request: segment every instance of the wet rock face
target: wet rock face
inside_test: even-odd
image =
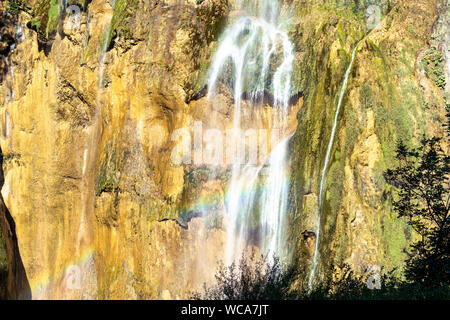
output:
[[[19,249],[33,298],[182,298],[213,278],[218,260],[222,258],[224,238],[222,227],[224,191],[229,168],[224,165],[217,180],[209,181],[202,178],[202,165],[175,164],[170,157],[176,143],[171,136],[178,128],[192,128],[194,122],[204,122],[205,126],[222,130],[232,127],[232,104],[223,104],[228,111],[218,110],[214,121],[207,123],[211,112],[211,104],[206,97],[190,102],[191,98],[202,86],[215,41],[226,18],[228,5],[226,1],[173,1],[155,5],[145,1],[119,2],[113,7],[106,1],[93,1],[81,9],[74,23],[68,13],[49,29],[50,12],[21,11],[14,25],[26,26],[22,41],[11,55],[11,63],[0,94],[1,145],[4,157],[5,180],[2,195],[15,223]],[[266,105],[243,117],[249,128],[271,128],[272,106]],[[193,205],[199,203],[214,208],[210,217],[198,218],[198,209]],[[295,115],[302,102],[300,96],[292,106],[291,133],[295,128]],[[224,101],[234,101],[229,91],[223,93]],[[124,4],[129,4],[127,14],[122,10]]]
[[[206,128],[217,128],[223,131],[233,126],[233,97],[229,88],[222,86],[213,106],[203,90],[208,67],[232,2],[224,0],[184,0],[160,1],[116,0],[114,7],[108,0],[81,1],[75,13],[56,8],[52,1],[25,1],[19,13],[7,13],[4,1],[0,5],[0,144],[3,156],[4,182],[1,192],[9,217],[0,215],[8,259],[8,295],[13,296],[45,298],[184,298],[213,278],[216,263],[221,259],[226,236],[221,223],[225,210],[224,197],[230,167],[223,163],[214,179],[207,179],[210,170],[202,165],[172,162],[172,151],[178,142],[172,137],[178,128],[191,128],[200,120]],[[406,100],[416,84],[416,75],[421,73],[414,61],[415,54],[426,45],[427,31],[435,17],[435,1],[414,1],[400,1],[391,11],[381,29],[366,41],[358,54],[345,100],[328,180],[323,247],[330,248],[323,261],[327,263],[344,260],[354,265],[364,265],[386,259],[394,266],[400,260],[399,253],[405,245],[403,223],[394,223],[380,174],[392,158],[391,135],[412,138],[433,124],[420,109],[420,96],[408,101],[418,112],[406,112]],[[358,22],[352,10],[304,1],[294,12],[293,25],[289,34],[296,47],[294,83],[296,88],[290,104],[289,133],[296,132],[290,147],[292,159],[291,232],[297,258],[307,260],[314,248],[318,178],[340,84],[354,44],[364,33],[363,21]],[[263,94],[261,108],[242,115],[245,128],[273,129],[271,95]],[[442,95],[433,82],[423,76],[421,88],[427,88],[426,99],[437,113],[444,104]],[[212,216],[199,217],[197,203],[208,206]],[[413,33],[408,26],[413,21],[421,21]],[[294,6],[301,1],[284,1]],[[397,113],[403,116],[389,122]]]
[[[303,240],[306,247],[311,255],[314,253],[314,247],[316,239],[316,234],[312,231],[304,230],[306,231],[302,232]]]
[[[185,170],[183,166],[171,164],[170,156],[173,143],[170,136],[175,129],[189,125],[190,117],[186,96],[191,95],[202,64],[209,58],[209,46],[217,37],[219,25],[226,17],[227,5],[226,1],[204,1],[202,5],[189,1],[179,1],[160,3],[118,0],[113,8],[107,1],[91,1],[80,9],[75,18],[61,8],[55,11],[51,4],[43,8],[31,1],[16,15],[6,14],[11,20],[3,20],[1,47],[10,60],[7,71],[2,76],[0,95],[1,143],[5,176],[2,195],[16,227],[18,245],[33,298],[159,298],[163,296],[183,297],[214,273],[214,267],[202,267],[196,264],[194,250],[202,251],[205,265],[214,266],[221,243],[220,232],[206,227],[203,222],[189,221],[187,230],[180,227],[175,221],[183,210],[182,198]],[[24,26],[20,44],[11,52],[11,38],[17,26]],[[60,19],[54,20],[56,12]]]
[[[326,180],[320,244],[320,263],[326,271],[329,266],[347,262],[356,270],[362,272],[372,265],[382,266],[388,269],[401,265],[404,258],[404,250],[411,238],[411,232],[402,220],[397,219],[391,207],[392,189],[386,184],[382,174],[386,169],[395,166],[395,146],[399,139],[415,144],[423,133],[443,135],[442,129],[435,129],[444,118],[445,110],[444,90],[431,83],[433,79],[423,77],[422,52],[428,49],[429,30],[436,28],[434,23],[442,4],[436,1],[400,1],[386,12],[378,27],[363,42],[358,50],[341,111]],[[299,114],[299,125],[292,146],[294,157],[292,172],[294,184],[291,200],[291,217],[294,222],[293,237],[305,230],[316,230],[320,177],[344,73],[352,51],[357,41],[361,39],[366,26],[365,21],[347,23],[353,13],[342,10],[329,15],[322,13],[310,14],[321,18],[316,23],[323,26],[326,36],[320,36],[303,24],[292,34],[306,49],[300,58],[305,69],[302,73],[308,81],[304,83],[300,77],[301,90],[305,93],[304,104]],[[297,241],[297,257],[302,261],[308,261],[312,254],[307,241]],[[314,56],[319,57],[322,68],[318,70]],[[431,107],[436,116],[431,118],[427,105]],[[312,41],[316,45],[311,47],[305,46]],[[344,29],[347,36],[340,36]]]

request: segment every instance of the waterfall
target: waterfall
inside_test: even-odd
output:
[[[281,135],[286,135],[287,117],[291,87],[291,76],[294,57],[293,46],[286,33],[279,28],[280,8],[277,1],[266,0],[254,1],[238,1],[236,10],[240,13],[235,21],[224,32],[211,66],[208,84],[208,96],[213,103],[220,81],[229,80],[228,85],[232,88],[234,97],[234,108],[233,121],[235,133],[241,130],[242,97],[244,93],[250,98],[250,105],[258,107],[264,94],[270,92],[273,96],[273,105],[279,115],[272,121],[280,130]],[[230,264],[238,258],[244,249],[242,244],[249,240],[249,230],[256,217],[259,221],[258,236],[258,245],[268,257],[269,261],[280,255],[288,190],[287,159],[288,138],[274,147],[265,164],[258,167],[251,163],[242,164],[235,160],[232,166],[232,174],[225,201],[227,214],[225,224],[227,230],[226,263]],[[232,69],[232,79],[226,79],[226,71]]]
[[[318,203],[318,215],[316,233],[316,238],[313,259],[313,265],[309,276],[308,285],[308,291],[311,292],[314,278],[317,268],[318,262],[321,227],[321,221],[323,206],[323,195],[326,176],[328,169],[330,158],[331,153],[335,137],[336,130],[341,107],[346,89],[347,88],[348,80],[359,45],[363,40],[360,40],[357,44],[353,50],[350,63],[346,71],[340,93],[336,110],[332,129],[326,153],[324,165],[321,173],[321,177],[319,190]]]

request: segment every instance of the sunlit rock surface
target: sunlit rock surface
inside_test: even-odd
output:
[[[18,15],[7,11],[7,0],[0,3],[2,18],[0,46],[0,145],[3,159],[0,250],[7,270],[7,289],[0,293],[12,297],[42,299],[50,298],[119,299],[172,299],[189,297],[190,292],[213,280],[218,261],[222,260],[226,235],[218,218],[226,213],[223,200],[231,169],[224,164],[214,181],[207,180],[208,168],[200,165],[174,163],[171,158],[176,143],[171,135],[179,128],[192,128],[196,121],[203,121],[203,126],[223,130],[233,127],[233,98],[229,87],[221,88],[214,107],[203,92],[207,71],[232,7],[227,0],[178,0],[159,2],[128,0],[80,2],[79,20],[72,21],[69,14],[56,17],[48,0],[25,1]],[[371,265],[395,267],[404,259],[403,250],[411,239],[411,233],[405,223],[397,219],[391,208],[391,193],[381,174],[392,164],[396,140],[416,141],[422,133],[440,134],[438,124],[445,111],[444,90],[427,75],[421,62],[432,47],[443,49],[442,28],[443,3],[435,0],[404,1],[383,1],[381,24],[361,45],[356,57],[340,117],[327,179],[320,249],[320,276],[334,263],[346,262],[362,273]],[[290,6],[288,34],[295,46],[293,81],[299,96],[291,106],[288,121],[289,133],[295,132],[290,144],[291,172],[288,218],[290,226],[288,248],[305,267],[309,266],[314,247],[319,180],[341,84],[353,48],[368,30],[364,16],[365,7],[349,7],[342,1],[283,1]],[[266,102],[259,110],[242,114],[244,128],[272,129],[273,107]],[[212,216],[200,217],[197,213],[198,204],[211,208]]]

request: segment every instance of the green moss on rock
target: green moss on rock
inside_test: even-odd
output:
[[[23,6],[23,4],[21,0],[8,0],[6,6],[6,10],[12,14],[17,15],[22,8]]]
[[[61,11],[60,4],[58,0],[51,0],[49,8],[47,14],[48,18],[46,28],[46,33],[47,37],[53,32],[57,30],[60,21],[60,17]]]
[[[131,20],[135,15],[139,4],[139,0],[114,0],[113,5],[113,9],[114,11],[110,27],[108,31],[106,41],[108,47],[114,35],[119,36],[117,37],[131,38],[133,33],[133,25]]]
[[[118,150],[117,146],[114,141],[110,141],[106,145],[104,153],[104,157],[101,163],[99,171],[95,181],[95,192],[98,197],[104,192],[116,192],[119,190],[120,174],[123,163],[123,158],[118,154]]]
[[[446,84],[444,69],[444,60],[442,52],[434,47],[432,47],[425,52],[425,56],[422,60],[422,64],[424,69],[427,76],[434,81],[434,82],[439,88],[444,89]]]

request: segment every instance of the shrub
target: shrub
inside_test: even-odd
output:
[[[434,47],[433,47],[425,52],[425,56],[422,60],[423,67],[428,78],[432,79],[438,87],[444,89],[446,84],[445,76],[444,71],[444,59],[441,51],[438,50]]]
[[[6,7],[6,10],[12,14],[17,15],[19,12],[22,6],[22,5],[21,1],[17,0],[8,0]]]
[[[194,293],[192,299],[220,300],[283,300],[296,297],[292,290],[292,286],[298,278],[298,269],[294,267],[288,267],[280,262],[276,257],[272,263],[267,263],[265,256],[258,256],[253,252],[250,256],[242,256],[238,264],[234,263],[227,267],[223,264],[220,266],[216,275],[216,284],[208,288],[205,283],[203,293]]]

